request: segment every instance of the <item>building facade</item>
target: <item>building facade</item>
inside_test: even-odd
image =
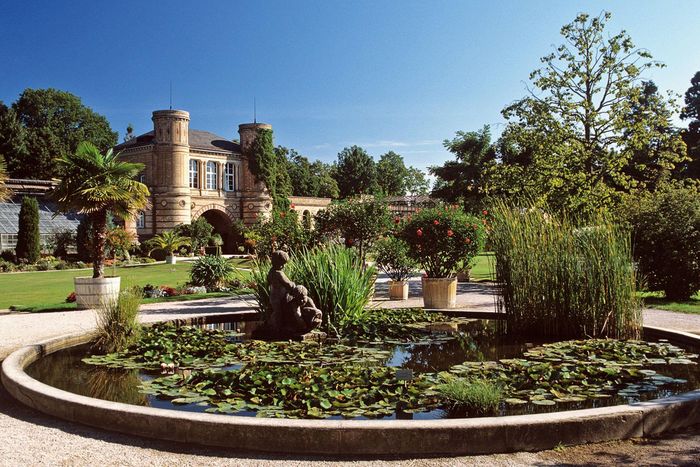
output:
[[[126,161],[143,163],[145,167],[140,180],[147,185],[152,195],[151,206],[135,219],[127,222],[126,227],[136,231],[141,241],[182,224],[188,224],[203,216],[224,239],[224,253],[234,253],[230,239],[233,222],[240,220],[246,225],[252,225],[259,217],[268,215],[272,207],[272,200],[264,184],[256,179],[250,169],[248,152],[260,129],[272,130],[271,125],[263,123],[246,123],[238,126],[239,139],[229,139],[204,131],[190,129],[190,115],[186,110],[160,110],[152,112],[153,130],[123,143],[113,148]],[[294,209],[303,214],[306,210],[311,215],[329,204],[331,200],[312,198],[293,198]]]

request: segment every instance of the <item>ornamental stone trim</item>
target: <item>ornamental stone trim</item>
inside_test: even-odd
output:
[[[192,221],[194,221],[200,217],[204,212],[211,210],[215,210],[224,213],[229,219],[232,222],[236,221],[239,217],[231,209],[225,206],[217,204],[209,204],[199,208],[197,211],[192,214]]]

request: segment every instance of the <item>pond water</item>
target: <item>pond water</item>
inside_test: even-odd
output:
[[[515,341],[497,332],[497,322],[482,320],[461,320],[435,329],[435,339],[406,344],[390,341],[380,344],[364,343],[363,346],[374,346],[389,352],[390,357],[386,359],[386,366],[398,369],[398,378],[410,378],[414,375],[444,371],[467,362],[488,362],[522,357],[524,353],[539,346],[544,342]],[[46,384],[77,394],[117,402],[191,412],[204,412],[209,406],[202,403],[176,404],[165,398],[142,392],[141,384],[163,376],[167,371],[113,369],[85,363],[81,360],[90,355],[88,345],[60,351],[42,358],[27,368],[27,374]],[[666,377],[667,383],[661,386],[634,390],[638,385],[606,398],[589,398],[585,400],[561,401],[555,405],[543,405],[531,402],[515,404],[501,403],[496,415],[514,415],[600,407],[648,400],[680,393],[700,387],[700,364],[670,364],[646,365],[650,374],[657,373],[657,377]],[[407,413],[395,407],[391,415],[371,418],[397,419],[422,419],[461,418],[469,415],[465,409],[445,406],[428,411]],[[247,342],[256,323],[237,322],[208,325],[202,327],[235,332],[229,340]],[[242,410],[233,414],[237,416],[256,416],[256,411]],[[225,369],[237,370],[241,365],[233,365]],[[683,348],[696,354],[699,349]],[[331,416],[327,418],[342,418],[339,416]],[[360,416],[352,418],[364,419]]]

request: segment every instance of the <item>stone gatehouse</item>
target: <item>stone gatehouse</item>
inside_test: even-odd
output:
[[[263,123],[245,123],[238,126],[239,139],[230,139],[205,131],[190,129],[190,113],[182,110],[160,110],[152,112],[153,130],[118,145],[114,149],[125,160],[142,163],[146,166],[140,178],[149,188],[152,194],[151,207],[140,214],[138,218],[127,223],[127,228],[135,229],[141,241],[182,224],[187,224],[203,216],[224,239],[224,253],[233,253],[229,240],[233,222],[239,220],[250,226],[258,217],[267,215],[271,208],[272,201],[264,184],[256,180],[249,167],[248,150],[254,141],[259,129],[272,129],[271,125]],[[310,198],[296,198],[291,200],[300,214],[307,210],[311,215],[328,204],[330,200]]]

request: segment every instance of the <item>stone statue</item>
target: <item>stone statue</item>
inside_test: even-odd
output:
[[[286,338],[303,335],[318,327],[322,321],[322,313],[308,295],[308,290],[302,285],[297,285],[290,280],[283,271],[284,266],[290,259],[286,252],[277,250],[271,254],[272,267],[269,272],[267,278],[270,289],[270,301],[272,313],[265,326],[267,332],[271,337]]]

